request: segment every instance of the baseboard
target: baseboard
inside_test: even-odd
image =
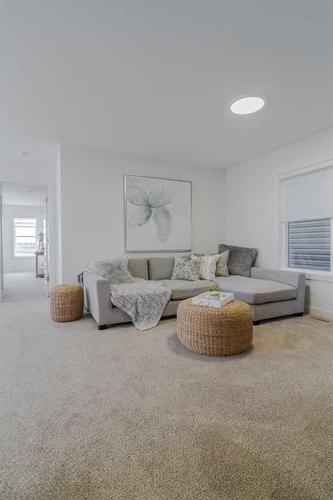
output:
[[[329,310],[327,310],[315,307],[309,307],[308,310],[309,314],[320,319],[329,320],[333,320],[333,311]]]

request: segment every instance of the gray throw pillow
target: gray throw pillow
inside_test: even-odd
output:
[[[255,262],[258,251],[256,249],[252,248],[241,247],[221,244],[219,246],[219,252],[221,253],[229,250],[228,268],[229,274],[234,275],[238,275],[247,277],[251,277],[251,269]]]
[[[89,265],[86,270],[101,276],[111,283],[113,284],[126,283],[130,283],[136,281],[133,277],[128,270],[128,260],[125,256],[121,258],[116,258],[108,260],[97,261]]]
[[[195,281],[200,279],[200,273],[199,275],[200,267],[200,260],[199,262],[192,260],[188,257],[175,257],[175,261],[172,274],[171,279],[178,280],[182,280]]]

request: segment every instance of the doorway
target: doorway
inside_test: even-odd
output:
[[[48,188],[44,185],[33,185],[3,182],[2,187],[2,263],[3,283],[2,300],[23,300],[27,298],[38,298],[48,295],[49,272],[48,264]]]

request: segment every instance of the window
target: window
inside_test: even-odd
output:
[[[36,228],[37,224],[35,218],[14,218],[14,257],[28,257],[33,256],[36,248]]]
[[[288,267],[292,268],[323,271],[331,271],[331,219],[319,219],[317,220],[305,220],[290,222],[288,224]]]
[[[284,264],[290,268],[301,269],[305,271],[333,272],[333,239],[332,235],[333,229],[333,167],[331,166],[281,179],[281,215],[280,219],[285,228],[285,241]]]

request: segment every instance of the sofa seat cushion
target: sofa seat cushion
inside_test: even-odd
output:
[[[297,295],[297,289],[294,287],[283,283],[260,279],[249,278],[242,276],[233,275],[228,277],[216,277],[216,281],[220,287],[222,291],[234,293],[235,297],[240,299],[250,304],[255,305],[286,300],[295,299]]]
[[[197,295],[206,291],[210,285],[215,282],[204,280],[188,281],[186,280],[160,280],[155,283],[160,283],[165,285],[171,289],[172,293],[171,300],[181,300],[196,296]]]

